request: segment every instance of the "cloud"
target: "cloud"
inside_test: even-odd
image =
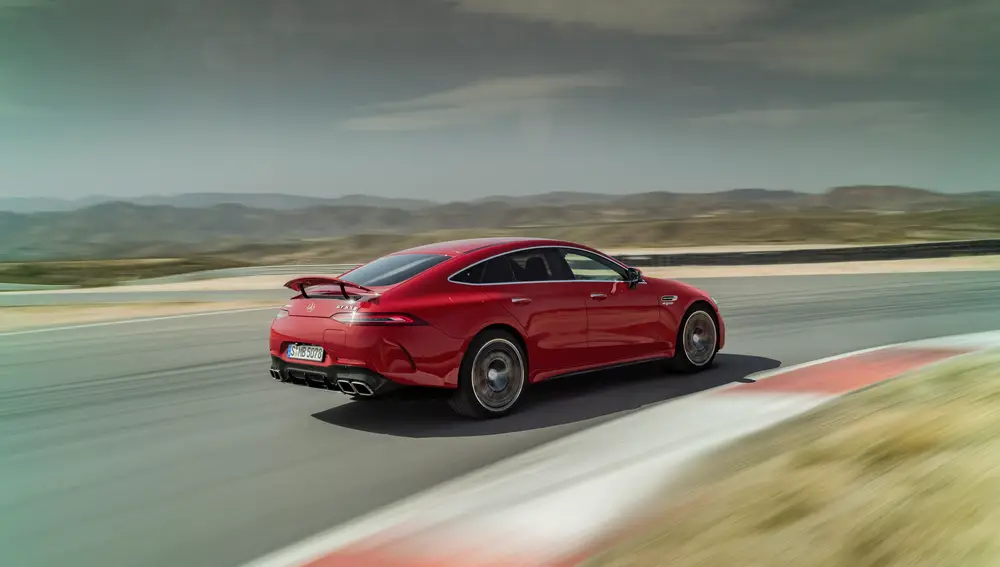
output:
[[[37,106],[20,102],[15,95],[15,91],[11,88],[15,83],[8,75],[4,68],[0,67],[0,118],[6,118],[32,116],[46,114],[45,110]]]
[[[767,10],[768,0],[453,0],[460,11],[511,16],[532,21],[574,25],[586,25],[603,29],[623,31],[648,35],[685,36],[700,36],[731,29]]]
[[[820,75],[871,76],[886,73],[937,76],[951,76],[974,75],[976,69],[995,69],[998,63],[995,47],[1000,40],[1000,6],[991,0],[953,1],[919,11],[847,22],[838,25],[817,29],[775,31],[708,47],[697,53],[702,59],[752,63],[766,68]]]
[[[0,0],[0,10],[10,8],[26,8],[50,5],[52,0]]]
[[[915,101],[851,101],[812,106],[794,106],[758,109],[749,109],[698,117],[691,121],[697,125],[707,127],[718,127],[741,126],[756,128],[784,129],[800,127],[815,128],[827,128],[846,127],[856,129],[896,129],[927,125],[934,115],[934,109],[926,103]]]
[[[0,117],[3,117],[17,115],[21,113],[21,107],[13,104],[1,98],[0,99]]]
[[[535,75],[481,80],[467,85],[405,101],[385,103],[373,108],[373,114],[344,121],[343,128],[356,131],[410,131],[435,129],[475,124],[508,117],[516,118],[543,113],[581,91],[613,88],[623,84],[619,77],[606,73],[588,73],[559,75]]]
[[[17,103],[8,99],[0,98],[0,118],[15,118],[38,117],[50,116],[50,112],[44,108]]]
[[[994,0],[928,0],[900,3],[838,1],[835,11],[825,2],[788,2],[772,0],[452,0],[459,11],[499,15],[558,25],[579,25],[604,30],[690,40],[671,48],[671,56],[701,61],[746,64],[770,70],[816,75],[869,76],[887,72],[934,76],[966,76],[995,69],[1000,63],[996,47],[1000,42],[1000,5]]]

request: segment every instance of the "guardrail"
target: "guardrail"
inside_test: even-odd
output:
[[[922,259],[1000,254],[1000,239],[976,240],[906,244],[877,245],[821,249],[802,249],[763,251],[689,253],[641,255],[618,255],[617,259],[633,267],[708,266],[723,266],[820,263],[866,261]]]

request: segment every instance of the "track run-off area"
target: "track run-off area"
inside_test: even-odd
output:
[[[656,403],[732,382],[754,373],[868,347],[1000,328],[1000,272],[690,279],[718,299],[728,326],[727,346],[714,369],[693,377],[669,376],[646,366],[560,380],[533,387],[520,411],[508,418],[484,422],[462,420],[433,394],[408,394],[381,401],[352,402],[342,395],[275,383],[268,375],[267,333],[272,311],[264,310],[0,335],[0,565],[148,566],[233,567],[444,481],[532,447]],[[281,291],[256,294],[283,303]]]

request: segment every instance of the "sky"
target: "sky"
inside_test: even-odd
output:
[[[209,191],[280,192],[327,196],[358,193],[443,200],[562,191],[617,193],[664,191],[698,192],[753,187],[815,191],[848,184],[902,184],[950,192],[1000,189],[1000,2],[989,0],[386,0],[0,0],[0,197],[128,196]]]

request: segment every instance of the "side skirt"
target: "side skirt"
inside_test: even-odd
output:
[[[637,360],[594,367],[562,374],[557,374],[534,381],[533,383],[547,382],[547,381],[572,377],[591,374],[606,371],[626,368],[659,362],[667,361],[670,357],[660,356],[655,357],[645,358]]]

